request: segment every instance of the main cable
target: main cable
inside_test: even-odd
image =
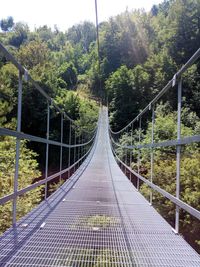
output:
[[[101,63],[100,56],[100,47],[99,34],[99,30],[98,15],[98,5],[97,0],[95,0],[95,8],[96,24],[96,34],[97,44],[97,48],[98,64],[98,68],[100,88],[100,92],[101,104],[103,99],[103,94],[101,82],[101,74],[100,61]]]

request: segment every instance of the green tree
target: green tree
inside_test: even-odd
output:
[[[133,78],[132,71],[125,66],[121,66],[117,71],[112,74],[106,82],[106,88],[108,96],[110,102],[111,122],[115,130],[119,129],[126,125],[138,112],[140,107],[139,104],[140,96],[138,91],[137,91],[133,82]]]
[[[200,29],[199,25],[200,9],[200,2],[191,0],[176,0],[171,4],[168,17],[168,21],[170,21],[169,28],[173,28],[175,29],[175,34],[171,35],[170,40],[169,47],[169,51],[172,57],[177,63],[179,65],[184,64],[196,51],[199,47],[200,39]],[[170,32],[173,33],[173,29]]]
[[[37,41],[31,41],[27,44],[24,45],[20,47],[20,49],[17,54],[17,56],[21,64],[27,68],[29,70],[33,68],[35,66],[39,64],[42,65],[46,63],[50,60],[50,51],[45,43],[40,40],[35,40]]]
[[[2,30],[2,31],[6,32],[11,30],[13,28],[14,24],[14,22],[13,17],[10,16],[6,19],[2,19],[0,22],[0,26]]]
[[[0,124],[2,124],[6,122],[10,122],[12,119],[16,114],[17,94],[17,81],[18,74],[16,68],[10,63],[3,65],[0,69],[0,120]]]
[[[84,53],[88,52],[89,51],[89,47],[91,43],[91,42],[95,41],[96,37],[96,30],[94,24],[90,22],[86,21],[81,24],[75,25],[68,29],[67,33],[67,37],[74,45],[79,44],[80,44],[82,48]]]
[[[14,139],[10,137],[1,137],[0,140],[0,197],[13,193],[14,180],[15,158],[15,148],[16,144]],[[20,149],[19,172],[19,177],[18,181],[19,185],[19,189],[25,188],[33,183],[35,178],[38,178],[41,174],[38,169],[38,164],[36,158],[37,154],[32,151],[26,147],[26,142],[22,140]],[[17,219],[19,219],[28,213],[32,209],[41,201],[42,197],[42,188],[41,186],[25,194],[18,198],[17,203],[18,208],[17,213]],[[0,233],[3,233],[7,228],[11,226],[12,216],[12,207],[11,202],[7,202],[2,206],[0,206],[0,218],[1,216],[0,225]]]
[[[21,44],[25,42],[27,40],[29,31],[28,25],[20,22],[19,22],[17,23],[16,23],[10,36],[9,37],[9,41],[8,39],[9,44],[15,47],[19,48]]]
[[[77,71],[72,62],[68,63],[64,63],[60,66],[58,71],[59,75],[60,78],[66,83],[67,87],[73,89],[74,87],[77,83]]]

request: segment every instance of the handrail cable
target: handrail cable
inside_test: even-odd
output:
[[[112,131],[110,125],[108,125],[111,145],[114,156],[124,170],[125,174],[130,173],[136,178],[137,190],[140,190],[140,181],[142,181],[148,185],[151,189],[149,197],[150,197],[150,205],[152,205],[153,195],[153,189],[160,193],[165,197],[169,199],[176,205],[175,218],[175,232],[179,233],[179,209],[182,208],[200,220],[200,212],[184,202],[180,200],[181,170],[181,146],[191,144],[195,142],[200,142],[200,135],[189,136],[185,137],[181,136],[181,119],[182,97],[182,75],[200,56],[200,47],[196,52],[178,72],[174,76],[167,84],[147,106],[129,123],[122,129],[116,132]],[[178,83],[177,90],[177,139],[155,142],[154,135],[155,130],[154,128],[156,120],[155,119],[155,104],[170,88],[175,86]],[[161,148],[166,147],[176,147],[176,191],[175,196],[173,196],[153,183],[154,173],[154,149]],[[142,115],[148,111],[151,111],[151,133],[150,142],[145,143],[142,137]],[[149,173],[150,181],[141,175],[142,162],[141,161],[141,149],[150,149],[150,162]],[[135,155],[137,162],[137,172],[131,169],[132,160],[129,162],[131,166],[127,166],[127,152],[128,150]],[[128,135],[131,140],[131,145],[127,144],[129,139],[121,144],[122,139],[120,140],[126,130]],[[119,158],[117,151],[116,152],[117,147],[121,148],[123,157]],[[137,130],[133,137],[133,126],[134,122],[139,122],[135,127]],[[133,141],[133,140],[137,134],[137,140]],[[130,126],[131,128],[130,132],[127,131]],[[131,179],[131,175],[129,175],[129,179]],[[125,154],[125,161],[124,157]]]

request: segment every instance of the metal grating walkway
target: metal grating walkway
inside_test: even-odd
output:
[[[170,226],[155,210],[134,187],[118,167],[110,148],[107,126],[107,110],[103,108],[99,130],[95,146],[86,160],[71,178],[47,200],[43,202],[35,209],[19,222],[16,229],[9,229],[0,239],[0,266],[40,266],[85,267],[138,266],[200,266],[200,257],[180,236],[173,233]],[[40,226],[45,222],[44,228]],[[23,227],[24,223],[28,225]]]

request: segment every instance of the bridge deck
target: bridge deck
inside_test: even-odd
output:
[[[109,142],[107,127],[106,109],[104,110],[102,116],[96,145],[88,158],[72,177],[46,201],[42,202],[39,206],[20,221],[16,229],[10,229],[1,237],[0,250],[0,266],[89,266],[93,267],[116,266],[196,266],[200,266],[200,257],[180,236],[173,233],[170,226],[155,210],[134,187],[119,168],[112,154]],[[39,227],[45,222],[44,228]]]

